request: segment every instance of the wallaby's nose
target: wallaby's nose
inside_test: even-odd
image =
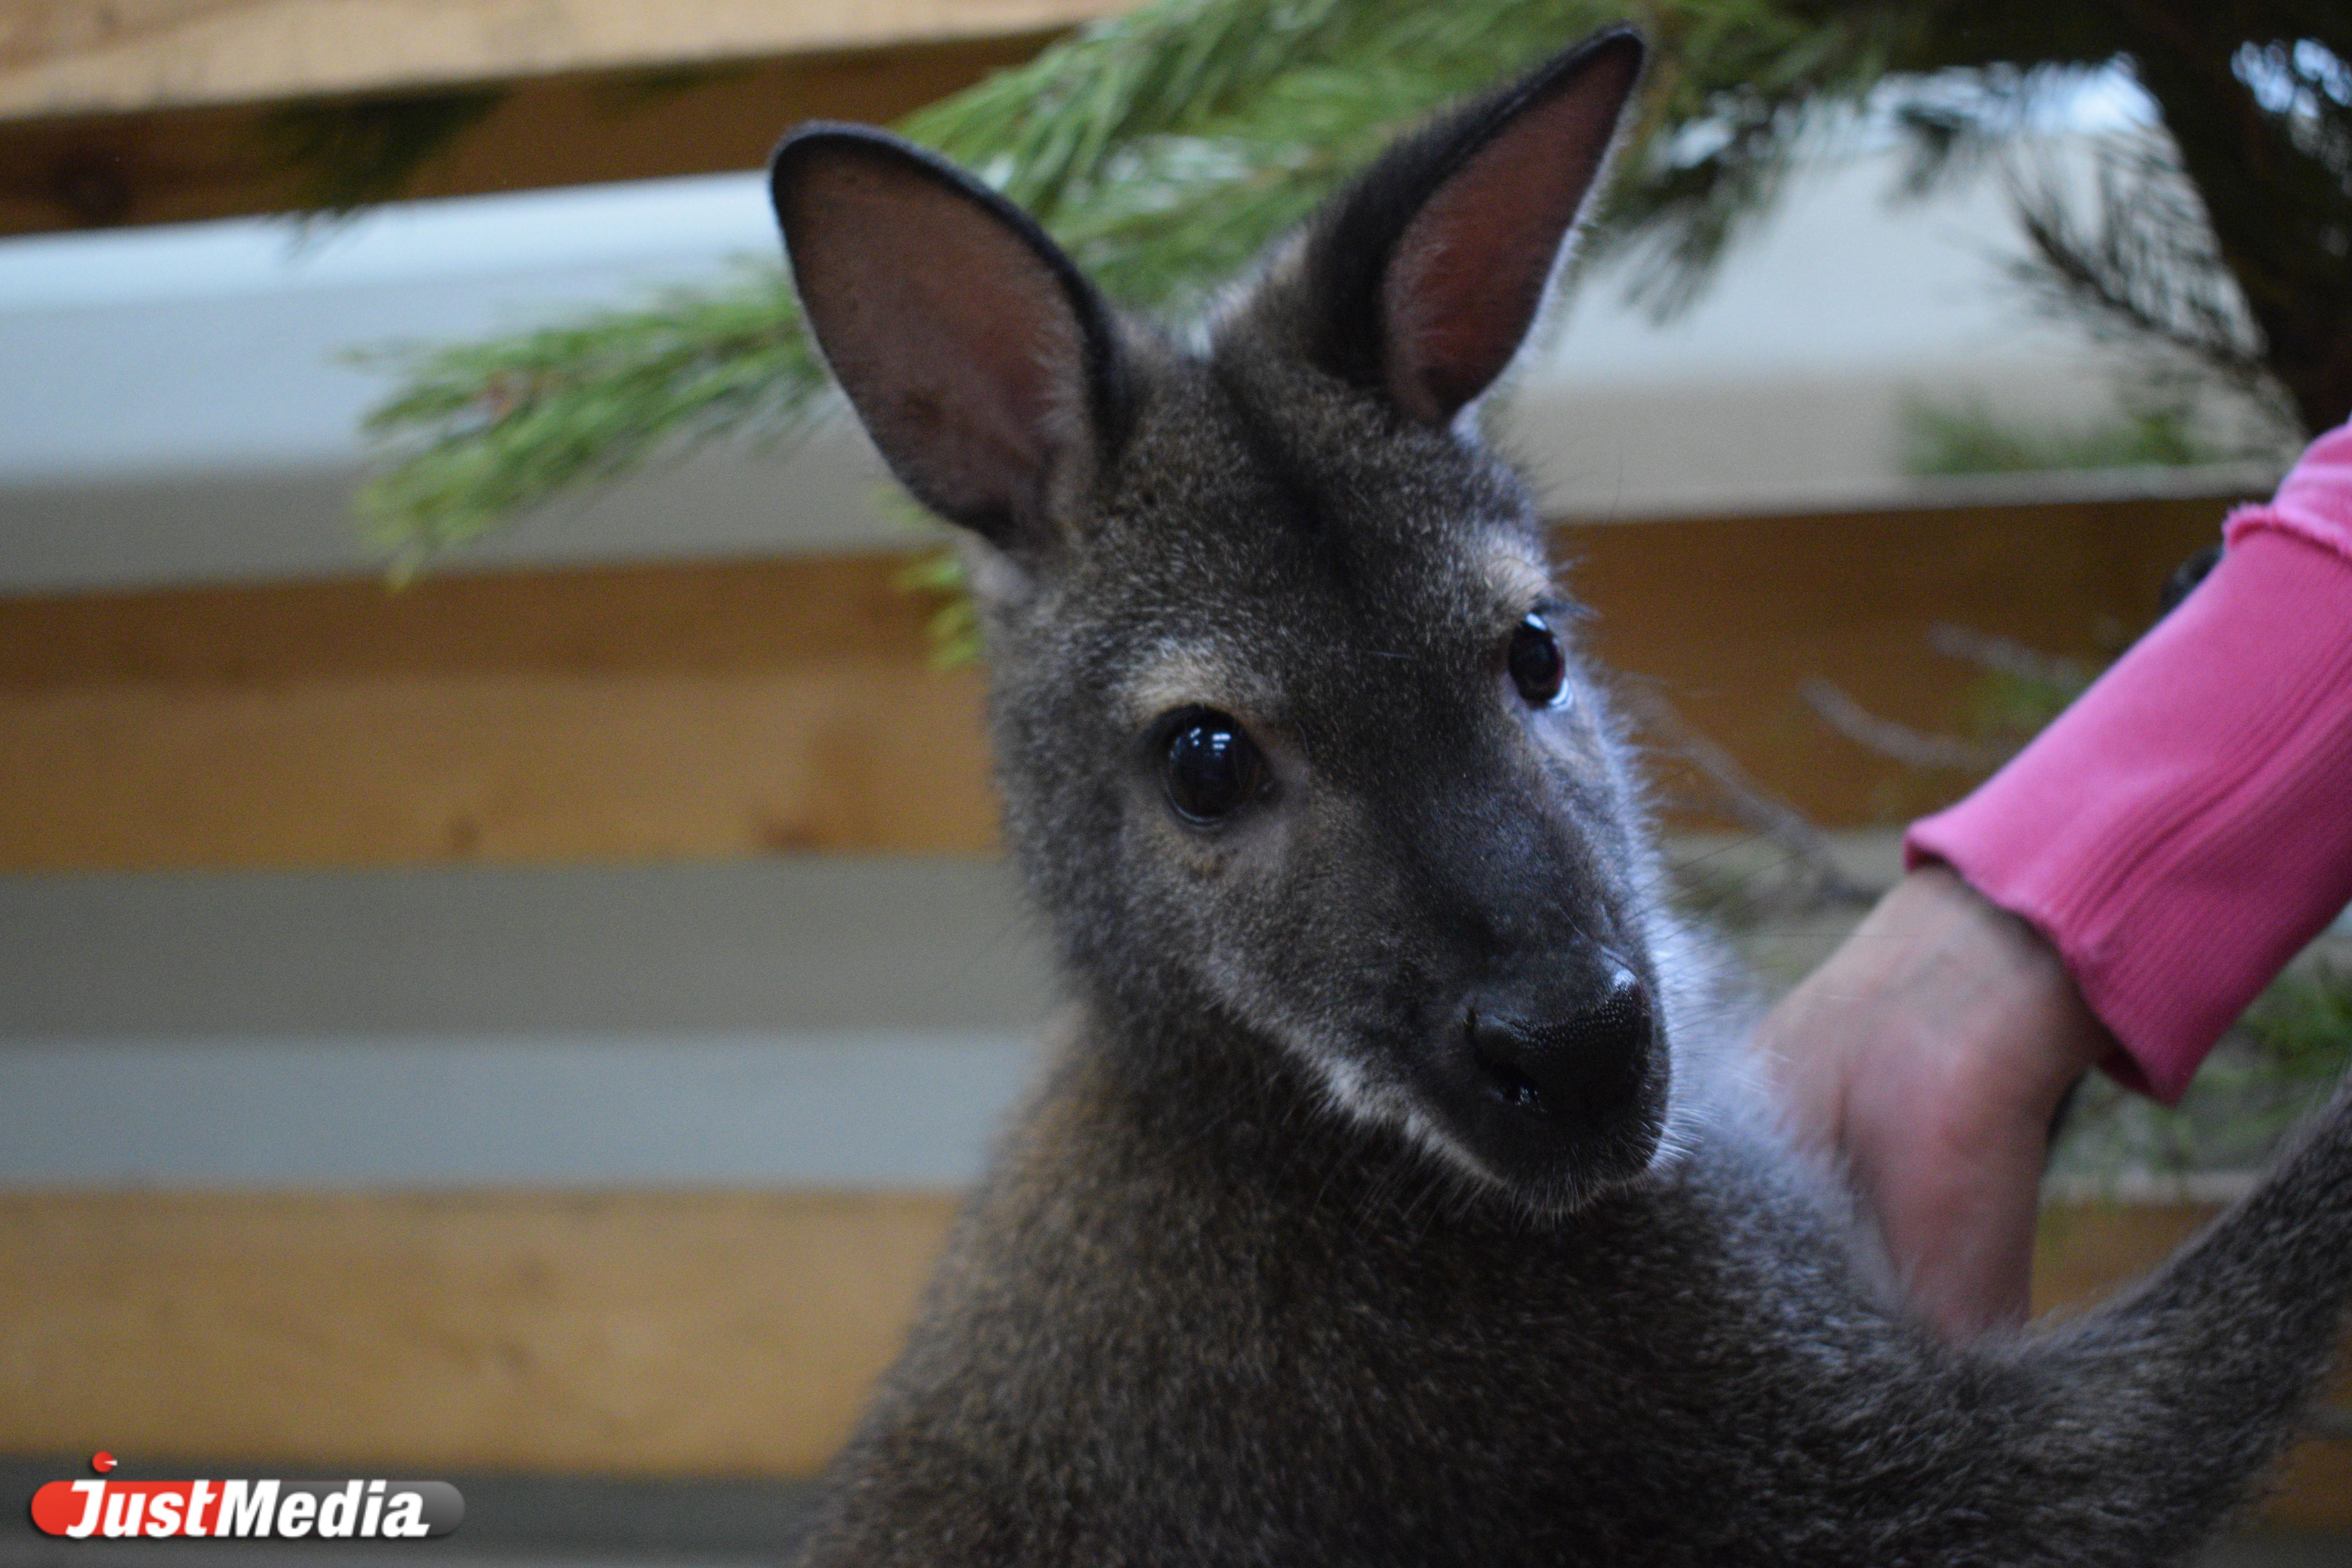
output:
[[[1465,1022],[1470,1056],[1489,1093],[1513,1110],[1564,1123],[1592,1124],[1609,1120],[1637,1095],[1643,1084],[1654,1026],[1650,997],[1639,979],[1622,965],[1612,965],[1597,1001],[1564,1016],[1538,1016],[1515,999],[1474,999]]]

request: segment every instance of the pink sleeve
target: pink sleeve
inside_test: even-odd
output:
[[[2242,509],[2228,519],[2226,553],[2206,580],[2021,753],[1958,805],[1913,825],[1906,842],[1908,861],[1944,860],[1993,902],[2031,921],[2055,944],[2089,1004],[2121,1044],[2125,1059],[2108,1064],[2120,1079],[2168,1100],[2178,1098],[2215,1040],[2291,957],[2352,900],[2352,425],[2316,441],[2267,506]]]

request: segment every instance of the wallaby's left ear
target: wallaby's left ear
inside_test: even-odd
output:
[[[1408,416],[1442,426],[1486,389],[1514,358],[1543,303],[1563,247],[1606,163],[1622,115],[1640,78],[1645,51],[1639,34],[1622,27],[1593,36],[1512,86],[1466,106],[1392,148],[1328,209],[1309,232],[1300,273],[1285,281],[1301,292],[1283,308],[1302,313],[1307,357],[1323,369],[1388,395]]]

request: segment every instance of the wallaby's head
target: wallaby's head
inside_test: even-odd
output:
[[[1523,489],[1477,445],[1470,413],[1528,333],[1642,68],[1637,37],[1608,32],[1402,143],[1265,262],[1184,342],[1118,316],[1046,236],[982,184],[897,140],[860,127],[804,127],[778,151],[772,190],[806,316],[838,379],[896,474],[926,504],[961,528],[985,621],[1007,830],[1087,993],[1131,1014],[1192,1019],[1307,1063],[1339,1114],[1389,1124],[1525,1205],[1556,1210],[1647,1167],[1663,1136],[1668,1073],[1646,852],[1622,756]]]

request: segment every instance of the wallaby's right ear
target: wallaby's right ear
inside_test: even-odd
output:
[[[1387,398],[1409,417],[1426,425],[1445,426],[1488,388],[1516,356],[1545,301],[1559,259],[1603,170],[1622,114],[1640,79],[1645,50],[1639,34],[1622,26],[1596,34],[1517,82],[1459,109],[1391,148],[1328,206],[1309,230],[1298,269],[1268,300],[1311,363]]]
[[[867,127],[817,123],[800,128],[780,145],[771,168],[772,197],[805,316],[824,355],[894,473],[927,506],[1017,555],[1033,555],[1051,547],[1054,500],[1087,484],[1125,433],[1129,395],[1108,309],[1071,262],[1026,215],[954,167],[898,138]]]

